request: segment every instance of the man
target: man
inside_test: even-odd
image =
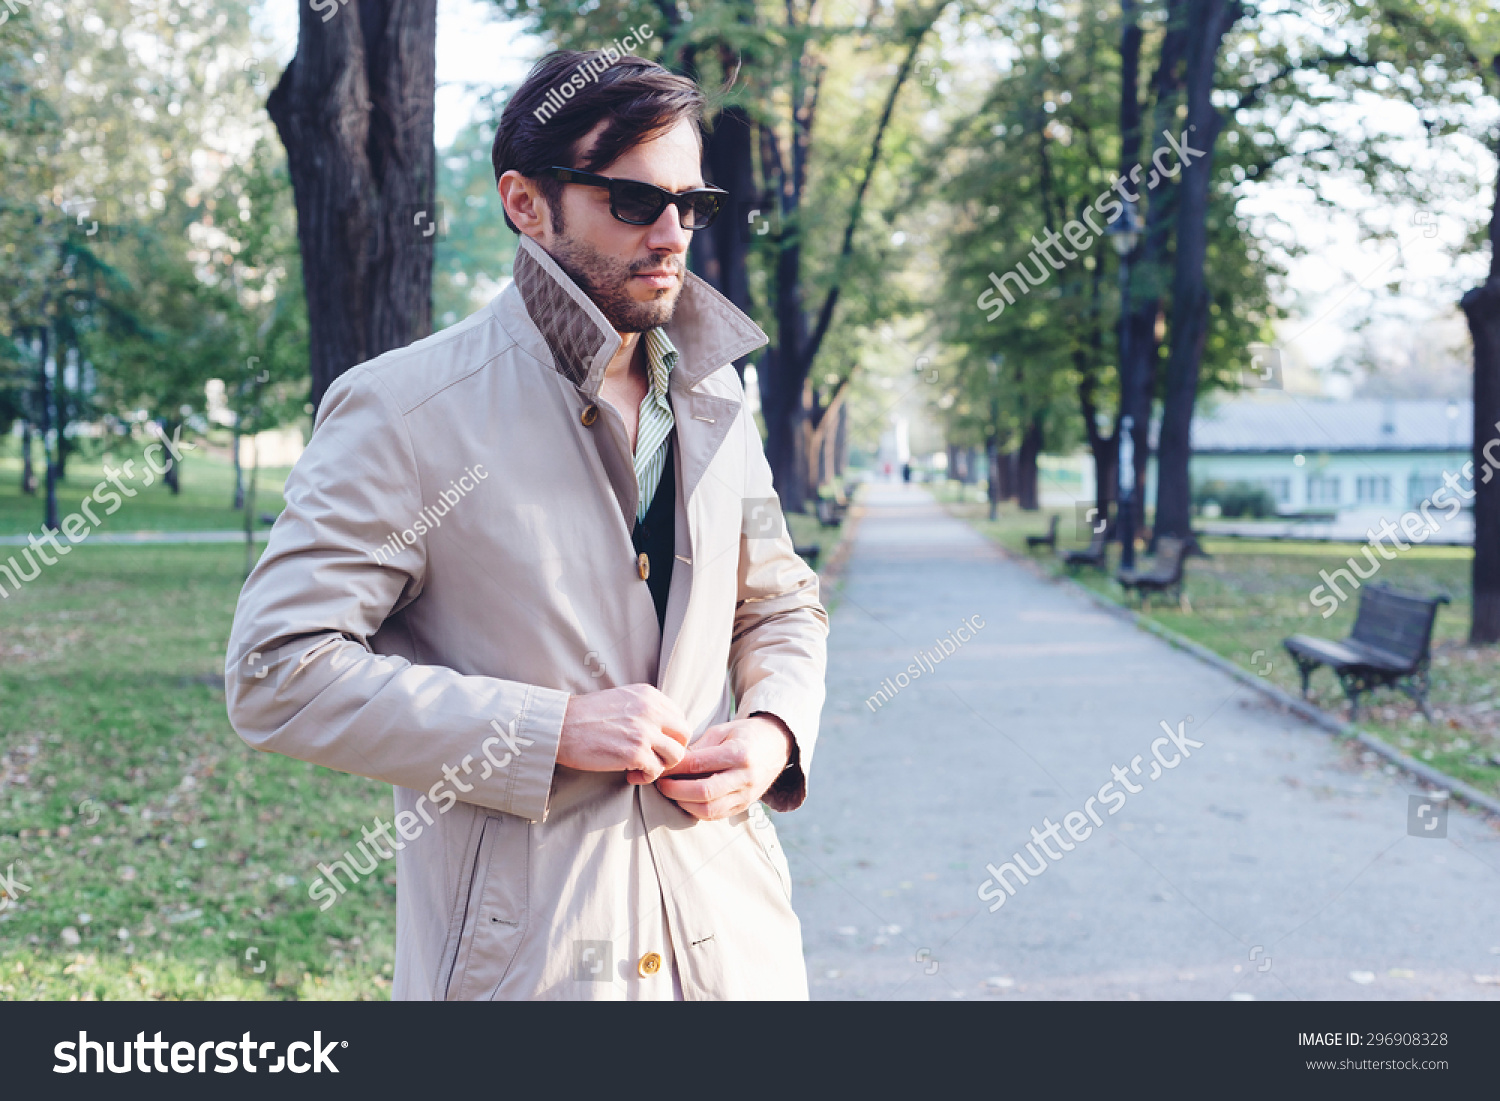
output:
[[[701,92],[689,81],[639,58],[560,52],[541,61],[505,108],[494,145],[494,166],[508,224],[521,235],[511,284],[486,308],[453,328],[348,371],[327,391],[309,447],[286,484],[286,507],[239,599],[225,673],[230,720],[248,744],[394,784],[396,814],[343,856],[322,864],[311,890],[329,906],[389,848],[398,872],[396,998],[696,999],[806,997],[806,978],[787,865],[760,800],[781,811],[801,805],[823,700],[827,625],[816,576],[795,554],[776,507],[769,469],[732,362],[766,343],[762,331],[684,266],[692,231],[712,220],[725,197],[701,178]],[[557,87],[583,85],[554,112]]]

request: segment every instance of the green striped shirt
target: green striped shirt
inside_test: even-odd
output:
[[[637,522],[644,519],[662,476],[667,453],[665,444],[676,422],[668,397],[669,376],[678,359],[678,351],[660,327],[645,331],[643,335],[646,348],[649,382],[648,392],[640,404],[636,446],[633,464],[639,491],[637,513]]]

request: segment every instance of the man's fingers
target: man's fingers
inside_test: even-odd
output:
[[[694,733],[677,701],[649,685],[651,689],[649,696],[649,721],[681,745],[686,745]]]
[[[663,732],[652,737],[650,747],[658,759],[663,772],[669,771],[678,765],[687,752],[685,746]]]
[[[667,769],[669,773],[688,775],[722,772],[726,770],[742,768],[747,763],[743,746],[736,743],[703,746],[700,741],[689,748],[675,767]]]
[[[749,783],[748,773],[736,770],[718,772],[700,779],[675,779],[665,774],[657,780],[658,789],[669,798],[680,803],[708,804],[746,789]]]

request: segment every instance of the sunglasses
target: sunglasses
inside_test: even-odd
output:
[[[655,224],[669,203],[678,207],[680,226],[687,231],[705,229],[716,219],[729,195],[728,191],[712,186],[675,193],[641,181],[609,177],[557,166],[546,168],[541,174],[564,182],[609,189],[611,214],[622,223],[639,226]]]

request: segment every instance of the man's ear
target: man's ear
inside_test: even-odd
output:
[[[548,212],[546,200],[534,181],[515,170],[508,170],[499,179],[497,187],[505,212],[520,232],[538,240],[546,235],[548,223]]]

